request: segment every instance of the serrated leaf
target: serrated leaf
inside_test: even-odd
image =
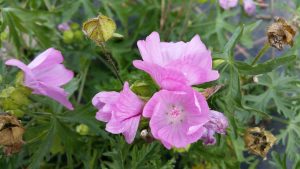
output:
[[[282,65],[293,63],[297,58],[298,57],[294,55],[290,55],[292,56],[279,57],[268,61],[264,63],[253,65],[255,66],[252,66],[246,63],[238,61],[235,61],[235,65],[238,69],[239,72],[244,75],[255,75],[262,74],[270,72],[278,67]]]

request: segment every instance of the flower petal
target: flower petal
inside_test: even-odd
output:
[[[133,141],[136,135],[137,130],[139,125],[140,117],[142,116],[138,116],[134,117],[131,117],[133,118],[129,119],[127,123],[130,124],[129,128],[124,131],[123,134],[125,137],[127,143],[131,144]]]
[[[71,110],[73,110],[73,107],[70,101],[69,102],[67,98],[68,94],[64,91],[64,89],[57,87],[53,86],[49,86],[46,84],[42,82],[40,82],[38,86],[40,87],[35,88],[33,92],[34,94],[38,94],[47,96],[55,100],[63,105],[67,108]]]
[[[65,68],[64,65],[60,64],[57,64],[52,67],[48,67],[36,69],[33,69],[33,73],[37,80],[40,81],[44,82],[46,84],[53,86],[59,86],[63,85],[67,83],[73,78],[74,74],[73,72]]]
[[[28,66],[31,69],[37,69],[49,67],[53,66],[55,64],[59,64],[63,62],[63,57],[60,51],[57,50],[53,48],[50,48],[45,51],[37,56]]]
[[[170,69],[166,69],[158,65],[141,61],[137,60],[133,62],[133,63],[136,68],[143,70],[151,75],[151,76],[161,88],[171,90],[177,90],[181,88],[182,86],[187,84],[187,81],[184,75],[179,72]]]

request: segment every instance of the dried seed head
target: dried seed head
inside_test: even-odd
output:
[[[248,128],[245,133],[244,135],[244,139],[246,147],[250,152],[256,155],[258,155],[266,159],[266,156],[269,151],[272,147],[276,141],[276,137],[270,132],[263,129],[265,128],[254,127],[252,128]]]
[[[4,150],[5,154],[9,155],[13,153],[15,153],[19,151],[21,147],[24,142],[22,139],[23,134],[25,130],[21,125],[17,118],[13,116],[6,114],[0,114],[0,145],[4,146]]]
[[[293,46],[293,39],[296,33],[295,29],[289,24],[288,25],[287,21],[282,18],[278,17],[275,17],[274,20],[276,21],[267,28],[267,33],[269,44],[273,47],[277,48],[278,50],[282,50],[284,45],[289,44],[287,45]]]
[[[83,25],[82,29],[85,35],[89,37],[89,38],[97,43],[100,43],[105,42],[110,39],[113,35],[116,29],[116,25],[114,21],[110,18],[106,16],[102,15],[99,15],[98,17],[90,19],[87,21],[83,23]]]
[[[217,85],[206,89],[202,92],[202,94],[207,100],[209,98],[217,92],[223,87],[225,86],[223,84],[219,84],[221,85]]]

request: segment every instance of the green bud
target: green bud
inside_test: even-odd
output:
[[[83,40],[84,36],[83,32],[80,30],[76,30],[78,31],[75,31],[74,35],[75,39],[79,41]]]
[[[213,61],[213,68],[215,68],[222,64],[224,61],[224,59],[216,59],[214,60]]]
[[[2,32],[0,35],[0,41],[3,41],[7,39],[8,37],[8,33],[6,32]]]
[[[71,23],[70,26],[73,31],[74,29],[74,31],[79,29],[80,27],[81,26],[77,23]]]
[[[64,31],[63,34],[63,41],[68,44],[72,43],[74,38],[74,34],[72,30],[66,30],[68,31]]]
[[[88,126],[84,124],[79,124],[81,125],[77,125],[76,128],[76,132],[80,134],[81,135],[87,135],[89,132],[89,127]]]
[[[189,145],[186,146],[188,147],[182,148],[173,148],[174,151],[180,153],[188,152],[190,147],[190,143]]]

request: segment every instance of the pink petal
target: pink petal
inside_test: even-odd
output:
[[[142,56],[143,60],[148,62],[151,63],[155,63],[157,64],[162,63],[161,57],[160,46],[160,38],[158,33],[157,32],[153,32],[146,38],[145,42],[144,40],[137,41],[139,42],[137,44]]]
[[[136,135],[137,130],[139,125],[140,117],[142,116],[135,116],[137,117],[133,117],[129,120],[128,120],[127,124],[128,123],[130,124],[129,128],[124,131],[123,134],[125,137],[127,143],[130,144],[132,143]]]
[[[33,69],[33,73],[37,80],[45,83],[46,84],[53,86],[59,86],[63,85],[67,83],[73,78],[74,74],[73,72],[65,68],[64,65],[60,64],[57,64],[52,67],[48,67],[36,69]]]
[[[27,65],[26,65],[22,62],[16,59],[9,59],[11,60],[7,60],[5,63],[6,65],[15,66],[19,68],[23,71],[24,71],[25,74],[29,76],[32,76],[32,72],[31,71],[28,67]]]
[[[37,56],[28,66],[31,69],[39,69],[47,67],[50,67],[56,64],[59,64],[63,62],[63,57],[60,51],[57,50],[53,48],[50,48],[45,51]]]
[[[106,124],[106,131],[107,131],[114,134],[119,134],[125,131],[128,127],[126,123],[125,121],[125,123],[118,120],[113,117],[114,113],[112,113],[112,117],[110,121]]]
[[[111,104],[115,102],[119,96],[119,93],[117,92],[100,92],[94,96],[92,100],[92,104],[99,109],[101,109],[104,105],[105,104]]]
[[[44,82],[40,82],[39,85],[39,87],[35,88],[36,89],[32,92],[35,94],[38,94],[47,96],[55,100],[63,105],[67,108],[71,110],[73,110],[73,106],[72,106],[71,102],[69,102],[67,98],[68,94],[64,91],[64,89],[58,87],[52,86],[47,86],[49,85],[42,83]]]
[[[161,63],[156,63],[161,66],[165,66],[166,65],[172,61],[179,59],[184,56],[184,54],[186,51],[187,44],[183,42],[162,42],[160,43],[160,47],[162,58],[162,59]]]
[[[137,60],[133,62],[133,63],[136,68],[143,70],[151,75],[151,76],[158,84],[161,88],[171,90],[177,90],[181,88],[182,86],[187,84],[187,81],[184,75],[174,70],[166,69],[155,64],[153,64]]]
[[[111,111],[107,111],[99,110],[96,114],[96,119],[100,121],[107,122],[111,119]]]
[[[124,85],[123,89],[120,93],[120,95],[116,101],[115,105],[113,107],[113,111],[117,112],[115,114],[116,118],[121,119],[127,119],[133,116],[135,116],[142,113],[142,109],[144,104],[142,100],[134,93],[130,90],[128,82],[125,82]]]

